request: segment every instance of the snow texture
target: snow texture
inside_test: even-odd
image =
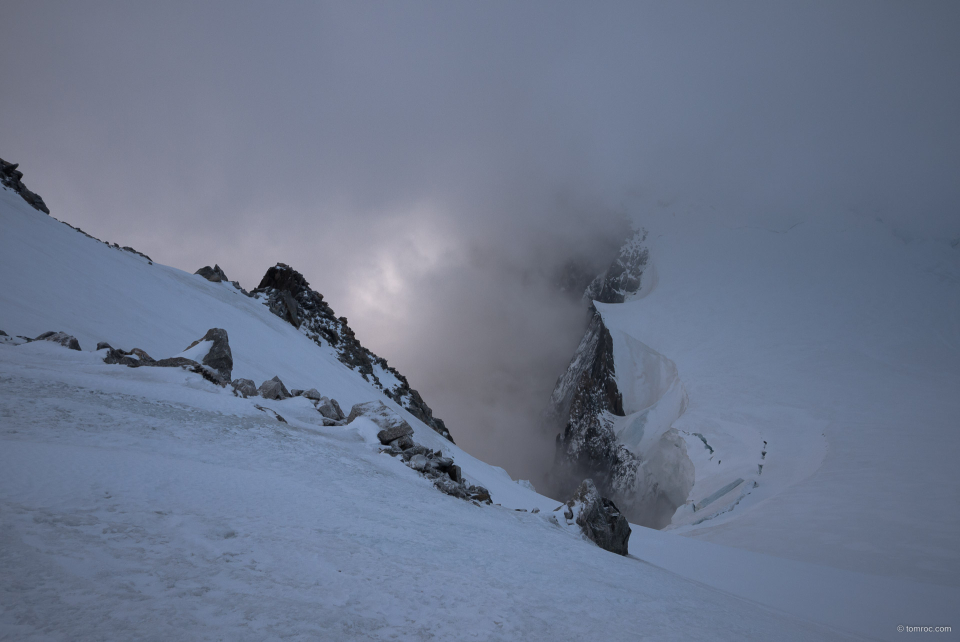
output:
[[[710,445],[725,462],[711,478],[696,452],[697,482],[690,497],[704,498],[739,476],[752,483],[744,448],[770,443],[760,484],[731,511],[680,534],[633,527],[629,558],[611,554],[547,518],[558,505],[459,449],[259,302],[230,287],[116,251],[31,208],[15,193],[0,188],[0,327],[8,337],[32,337],[55,328],[79,338],[82,352],[44,341],[0,343],[0,638],[23,640],[143,639],[504,640],[768,640],[897,639],[896,624],[950,625],[957,608],[955,485],[940,471],[954,463],[956,436],[943,428],[956,416],[957,331],[956,283],[934,253],[911,255],[924,269],[893,259],[895,244],[864,266],[880,275],[902,304],[866,321],[857,314],[831,325],[812,312],[795,320],[759,305],[757,321],[745,325],[736,288],[759,288],[770,272],[744,273],[730,254],[703,250],[729,282],[721,296],[688,288],[698,280],[681,259],[659,265],[660,285],[645,298],[601,310],[605,322],[675,362],[689,396],[689,406],[674,425],[690,450]],[[104,363],[96,343],[142,348],[153,355],[176,355],[211,327],[229,331],[235,377],[263,381],[277,375],[291,388],[314,389],[346,406],[380,400],[410,424],[417,442],[456,460],[468,482],[488,488],[495,505],[482,507],[443,494],[401,460],[381,454],[376,424],[361,416],[347,426],[325,426],[310,398],[246,399],[181,368],[132,368]],[[811,282],[788,312],[804,304],[845,303],[821,287],[826,275],[847,282],[846,296],[862,285],[825,252]],[[740,251],[757,251],[748,232],[730,232],[724,240]],[[679,237],[663,237],[658,255],[684,249]],[[760,257],[772,263],[797,256],[777,246]],[[726,314],[694,315],[706,305]]]

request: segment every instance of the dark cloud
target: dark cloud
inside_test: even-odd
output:
[[[759,214],[845,207],[901,219],[922,233],[957,237],[960,172],[960,6],[950,2],[830,2],[793,3],[213,3],[29,2],[4,7],[0,29],[0,154],[23,165],[28,185],[42,194],[55,214],[101,237],[135,246],[161,261],[190,270],[215,261],[249,287],[277,260],[295,265],[355,326],[361,338],[407,373],[467,448],[517,475],[535,476],[549,460],[551,445],[534,427],[537,413],[578,338],[583,318],[573,298],[559,291],[557,278],[570,260],[597,270],[624,233],[624,222],[665,201]]]

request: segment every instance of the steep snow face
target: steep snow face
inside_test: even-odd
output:
[[[946,241],[915,240],[878,220],[845,214],[817,217],[771,229],[684,218],[679,215],[644,220],[659,282],[644,298],[615,305],[596,305],[613,336],[618,381],[629,413],[628,399],[647,404],[643,391],[656,391],[666,411],[658,432],[681,405],[679,393],[668,394],[675,367],[689,398],[685,410],[672,422],[695,468],[695,486],[673,519],[674,528],[692,537],[837,567],[952,585],[960,584],[960,513],[955,508],[960,489],[955,457],[960,450],[960,394],[960,253]],[[630,362],[635,363],[643,389],[632,393],[625,381]],[[624,427],[620,438],[635,440],[639,432]],[[648,438],[649,416],[640,441]],[[672,364],[651,358],[651,350]]]

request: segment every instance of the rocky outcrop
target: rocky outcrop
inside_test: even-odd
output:
[[[636,293],[640,290],[643,273],[649,259],[649,250],[643,245],[647,235],[646,231],[640,231],[623,245],[618,256],[607,269],[593,280],[584,293],[584,298],[590,301],[598,301],[604,303],[623,303],[628,296]]]
[[[627,555],[631,529],[627,520],[620,512],[612,501],[600,495],[592,480],[585,479],[569,501],[557,508],[555,512],[563,511],[563,518],[568,525],[577,524],[584,536],[605,550],[621,555]]]
[[[601,495],[631,506],[630,499],[637,491],[638,475],[642,460],[619,442],[612,428],[616,418],[624,416],[622,396],[618,388],[615,368],[612,336],[591,302],[615,303],[622,302],[640,287],[644,268],[648,259],[648,252],[642,244],[646,235],[641,231],[626,243],[618,256],[606,271],[591,283],[584,295],[590,302],[590,322],[567,369],[559,379],[551,397],[545,416],[549,425],[560,432],[556,439],[555,462],[552,478],[555,496],[570,496],[585,477],[594,481]]]
[[[250,296],[248,292],[241,287],[239,281],[230,281],[224,271],[216,263],[213,267],[205,266],[196,271],[195,274],[203,277],[209,281],[216,283],[222,282],[231,284],[245,295]],[[131,248],[123,248],[123,249],[132,251],[145,257]]]
[[[194,358],[199,358],[201,364],[215,371],[220,377],[224,383],[231,381],[233,362],[227,331],[221,328],[210,328],[202,338],[193,342],[187,349],[185,353],[205,342],[209,342],[209,347],[203,357],[194,354]]]
[[[16,192],[30,205],[39,211],[49,215],[49,210],[40,196],[26,188],[22,181],[23,173],[18,170],[19,163],[10,163],[0,158],[0,184]]]
[[[215,264],[215,266],[211,268],[210,266],[205,266],[196,271],[195,274],[202,276],[209,281],[217,283],[220,282],[228,282],[229,280],[221,268]]]
[[[42,340],[56,343],[62,346],[73,350],[80,351],[81,349],[79,342],[76,338],[63,332],[58,332],[48,331],[36,337],[33,341],[38,341]]]
[[[203,338],[193,342],[182,354],[168,358],[156,360],[145,351],[139,348],[134,348],[130,351],[114,348],[107,342],[98,342],[97,351],[106,350],[103,363],[124,365],[130,367],[180,367],[201,375],[207,380],[223,387],[229,383],[232,369],[232,360],[226,330],[214,328],[207,331]],[[199,345],[202,350],[196,350]]]
[[[276,376],[271,379],[263,382],[258,390],[258,394],[265,399],[276,400],[280,400],[287,399],[292,397],[291,393],[288,391],[279,377]]]
[[[612,429],[614,418],[624,416],[622,396],[617,387],[612,339],[599,314],[595,313],[567,371],[561,378],[551,400],[551,420],[562,429],[556,440],[555,474],[557,479],[555,492],[562,496],[572,494],[578,479],[586,477],[594,478],[606,496],[623,497],[635,486],[640,459],[619,443]]]
[[[412,427],[398,414],[380,401],[371,401],[353,405],[347,420],[348,425],[357,418],[362,416],[368,418],[382,429],[377,436],[381,443],[386,444],[405,436],[410,436],[414,434]]]
[[[471,485],[464,480],[461,468],[455,464],[454,459],[443,455],[442,451],[430,449],[413,441],[414,430],[400,415],[380,401],[372,401],[353,405],[347,423],[351,422],[360,417],[365,417],[381,428],[377,435],[378,440],[386,447],[382,452],[401,458],[405,464],[433,481],[436,488],[446,494],[477,503],[493,503],[488,490],[480,486]]]
[[[311,289],[304,276],[286,264],[279,263],[267,271],[257,288],[252,291],[251,295],[263,301],[274,314],[290,323],[320,346],[328,345],[336,351],[338,359],[431,428],[452,442],[452,438],[443,421],[433,416],[432,411],[416,390],[411,388],[407,379],[383,359],[362,346],[349,326],[346,317],[336,317],[334,312],[319,293]]]

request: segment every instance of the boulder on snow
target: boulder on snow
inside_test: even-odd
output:
[[[221,268],[215,264],[215,266],[211,268],[210,266],[205,266],[196,271],[195,274],[199,275],[212,282],[228,282],[229,280]]]
[[[585,536],[603,549],[622,555],[628,555],[628,544],[631,530],[628,522],[611,500],[601,497],[592,479],[585,479],[570,500],[559,508],[565,508],[564,514],[568,521],[574,520]]]
[[[49,331],[43,333],[35,338],[35,341],[43,340],[53,342],[70,349],[80,351],[81,349],[78,340],[74,337],[63,332],[57,332]]]
[[[324,397],[317,402],[316,407],[319,413],[326,418],[335,421],[341,421],[345,419],[345,416],[341,408],[336,400]]]
[[[202,338],[192,343],[184,352],[187,352],[204,342],[210,342],[209,348],[204,355],[190,354],[203,365],[217,372],[223,382],[229,382],[231,379],[233,363],[232,354],[229,344],[227,331],[220,328],[210,328]]]
[[[279,378],[276,376],[271,379],[263,382],[258,390],[259,395],[265,399],[280,400],[291,398],[292,396]]]
[[[454,482],[459,483],[463,482],[462,472],[459,465],[453,464],[447,472],[450,478]]]
[[[257,396],[258,392],[256,385],[253,380],[247,379],[239,378],[231,382],[231,386],[235,392],[244,398],[255,396]]]
[[[410,425],[394,411],[380,401],[371,401],[354,405],[347,419],[348,424],[358,417],[364,416],[383,429],[376,435],[382,444],[387,445],[391,442],[404,436],[411,436],[414,432]]]
[[[303,391],[302,396],[313,401],[319,401],[326,398],[314,388],[312,388],[307,390]]]

